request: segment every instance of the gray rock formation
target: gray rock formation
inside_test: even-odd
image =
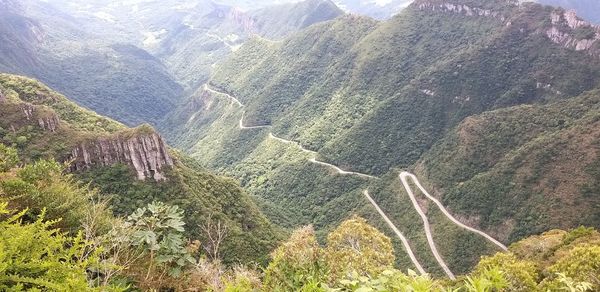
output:
[[[40,127],[44,130],[48,131],[55,132],[59,125],[60,121],[57,115],[53,113],[53,114],[50,115],[46,117],[38,117],[38,123]]]
[[[27,120],[31,120],[33,118],[34,110],[35,112],[35,107],[31,104],[27,103],[23,103],[22,105],[21,103],[21,109]]]
[[[29,103],[22,103],[20,106],[21,111],[23,112],[24,116],[27,121],[35,121],[37,117],[38,124],[43,130],[48,131],[55,132],[59,126],[60,120],[58,116],[52,111],[48,113],[40,112],[37,107]]]
[[[600,43],[600,26],[593,25],[577,17],[575,11],[568,11],[564,12],[560,10],[556,10],[551,15],[551,19],[552,27],[545,32],[549,38],[555,43],[567,48],[579,51],[586,51],[591,55],[599,55],[598,51],[593,49],[596,43]],[[587,28],[594,34],[586,38],[578,38],[571,32],[575,29]],[[565,26],[570,29],[570,31],[564,30]]]
[[[153,178],[157,181],[165,180],[164,171],[167,168],[173,166],[173,161],[163,140],[156,132],[149,134],[136,134],[130,137],[123,137],[119,135],[90,142],[83,143],[72,150],[71,157],[74,160],[71,166],[72,170],[82,170],[91,168],[95,166],[110,166],[120,163],[127,164],[136,170],[138,180],[144,180],[149,177]]]

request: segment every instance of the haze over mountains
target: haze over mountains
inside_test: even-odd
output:
[[[158,200],[181,207],[188,221],[186,237],[205,243],[215,239],[202,229],[216,218],[225,224],[229,241],[223,244],[220,258],[227,264],[258,262],[267,266],[270,252],[294,229],[311,224],[318,242],[332,242],[331,233],[357,214],[386,235],[396,252],[394,266],[450,279],[470,273],[482,257],[505,251],[509,245],[553,229],[572,229],[582,225],[600,229],[600,34],[598,2],[493,0],[340,1],[325,0],[216,2],[205,0],[138,1],[0,0],[0,143],[18,150],[21,165],[35,164],[41,158],[70,163],[67,170],[77,182],[95,187],[102,196],[111,197],[112,214],[124,217]],[[579,242],[569,236],[597,244],[596,232],[578,230],[574,234],[556,231],[542,236],[560,235],[560,241],[547,256]],[[22,195],[1,181],[12,179],[19,170],[0,170],[0,194]],[[509,247],[514,252],[523,246],[518,244]],[[594,281],[582,274],[580,281]]]

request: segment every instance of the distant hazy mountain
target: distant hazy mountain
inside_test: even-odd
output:
[[[379,19],[386,19],[398,13],[412,3],[415,0],[335,0],[335,3],[341,8],[347,12],[370,16]],[[600,0],[525,0],[521,2],[527,1],[562,7],[566,9],[572,9],[576,10],[579,16],[589,21],[596,23],[600,23]]]
[[[568,9],[572,9],[576,10],[578,15],[587,20],[596,23],[600,24],[600,0],[537,0],[537,2],[550,5],[559,6]]]
[[[370,16],[379,19],[385,19],[389,18],[398,13],[409,5],[414,1],[412,0],[335,0],[335,2],[339,7],[348,12],[358,14]]]
[[[182,89],[173,79],[165,66],[156,58],[131,44],[126,43],[124,38],[111,40],[104,35],[115,31],[107,28],[99,28],[95,30],[87,30],[90,24],[84,20],[78,19],[48,3],[33,0],[19,1],[2,0],[0,14],[0,71],[21,74],[38,78],[53,87],[64,92],[82,105],[131,125],[139,124],[143,122],[154,122],[172,108],[182,93]]]
[[[17,73],[37,78],[68,95],[81,105],[130,125],[146,122],[154,123],[173,109],[179,98],[184,95],[183,88],[195,90],[198,85],[206,81],[216,63],[222,60],[250,37],[256,35],[271,39],[279,38],[317,22],[335,18],[344,13],[334,3],[327,0],[311,0],[303,2],[266,7],[257,5],[260,9],[249,11],[235,7],[206,0],[143,1],[139,0],[117,2],[101,0],[84,1],[60,0],[26,0],[22,1],[0,0],[0,72]]]

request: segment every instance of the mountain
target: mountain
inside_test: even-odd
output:
[[[576,11],[578,15],[587,20],[591,22],[596,24],[600,24],[600,15],[597,13],[600,9],[600,2],[593,0],[537,0],[537,2],[548,5],[558,6],[567,9],[572,9]]]
[[[165,64],[176,80],[189,90],[195,90],[198,86],[207,81],[215,64],[225,58],[251,36],[258,35],[270,39],[278,39],[292,32],[318,22],[335,18],[344,13],[328,0],[309,0],[301,2],[264,5],[258,3],[251,7],[239,8],[235,3],[231,4],[217,3],[209,0],[197,1],[180,0],[164,1],[129,1],[116,3],[112,1],[93,1],[83,4],[79,1],[50,0],[53,5],[85,25],[85,30],[102,35],[118,43],[127,43],[144,49]]]
[[[276,40],[290,33],[319,22],[332,19],[344,13],[329,0],[309,0],[298,3],[270,6],[262,9],[245,12],[235,7],[215,4],[211,2],[209,9],[199,10],[197,14],[186,16],[177,27],[155,27],[155,31],[168,31],[154,46],[155,55],[168,64],[178,78],[183,81],[187,88],[194,90],[207,81],[213,69],[218,63],[240,47],[247,39],[253,36],[258,36],[272,40]]]
[[[331,2],[323,0],[312,0],[300,3],[266,7],[250,12],[243,11],[235,7],[208,1],[134,1],[116,3],[109,1],[90,1],[83,4],[79,1],[54,0],[50,1],[14,1],[2,0],[0,39],[7,45],[0,48],[0,71],[34,77],[69,95],[74,101],[83,106],[132,126],[147,122],[155,125],[179,104],[185,90],[192,91],[207,80],[215,64],[226,57],[252,35],[259,35],[270,38],[277,38],[320,21],[332,19],[344,13]]]
[[[154,201],[161,201],[181,207],[185,212],[187,224],[187,236],[193,240],[207,241],[200,226],[212,218],[221,220],[228,230],[228,240],[224,244],[224,262],[265,262],[268,254],[278,239],[280,234],[261,213],[248,195],[231,179],[214,175],[201,168],[192,160],[168,147],[157,132],[147,124],[133,129],[84,109],[35,80],[13,75],[0,74],[0,143],[15,147],[25,162],[33,162],[42,159],[53,159],[69,163],[71,172],[84,183],[89,183],[100,190],[102,195],[111,198],[112,209],[116,215],[124,216]]]
[[[531,234],[557,227],[567,228],[585,224],[598,227],[598,193],[596,109],[600,79],[600,29],[559,8],[515,1],[419,0],[389,20],[380,22],[364,16],[349,15],[309,27],[276,43],[256,38],[245,44],[226,61],[218,65],[209,83],[194,94],[164,128],[170,128],[167,139],[187,152],[205,167],[239,178],[246,189],[258,198],[261,208],[272,221],[286,228],[313,223],[321,237],[336,224],[354,212],[368,218],[394,238],[397,251],[404,246],[370,201],[368,194],[408,239],[426,270],[436,274],[447,273],[437,257],[440,253],[450,269],[461,274],[476,263],[480,255],[491,253],[502,247],[457,224],[459,220],[507,244]],[[416,187],[400,170],[412,170],[445,209],[441,208],[421,190],[412,196],[407,189]],[[426,229],[431,229],[433,241],[441,242],[438,255],[430,249],[431,240]],[[406,254],[397,258],[400,267],[413,267]]]
[[[375,1],[353,0],[337,0],[336,3],[339,7],[348,12],[351,13],[369,16],[374,18],[383,20],[391,18],[412,3],[414,0],[381,0]]]
[[[81,105],[131,125],[135,125],[145,122],[155,122],[173,107],[182,93],[182,89],[173,79],[167,69],[161,62],[144,51],[130,44],[113,42],[84,29],[85,23],[66,14],[48,3],[34,1],[2,2],[13,8],[1,11],[4,15],[0,38],[5,39],[8,46],[2,46],[2,53],[0,59],[2,71],[35,77],[66,93]]]

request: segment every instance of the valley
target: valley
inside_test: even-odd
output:
[[[489,235],[479,230],[465,225],[453,217],[436,198],[430,195],[420,183],[416,176],[412,174],[404,171],[399,174],[398,178],[401,182],[412,203],[414,208],[422,219],[428,244],[436,260],[449,278],[455,280],[456,278],[454,274],[449,268],[437,250],[432,234],[428,218],[419,204],[408,182],[408,179],[412,180],[422,193],[430,200],[434,202],[447,218],[460,227],[472,232],[479,234],[496,245],[502,250],[506,251],[507,247]],[[313,155],[308,161],[312,163],[332,169],[336,173],[340,175],[350,175],[359,177],[365,179],[380,179],[374,176],[356,172],[343,170],[332,164],[316,160],[318,153],[304,148],[303,146],[296,142],[275,136],[272,132],[268,132],[268,138],[286,144],[290,144],[296,146],[300,151]],[[383,219],[396,234],[403,244],[405,249],[415,266],[422,274],[426,273],[415,257],[408,241],[404,236],[370,196],[367,189],[362,192],[368,200],[376,209]],[[204,84],[204,89],[215,94],[225,96],[242,109],[244,106],[239,99],[225,92],[221,92],[211,88],[208,84]],[[245,111],[242,111],[238,126],[242,130],[250,130],[255,129],[270,128],[270,125],[252,126],[244,126],[243,120]]]
[[[600,27],[591,12],[600,9],[585,0],[561,1],[480,0],[286,1],[134,0],[130,1],[0,0],[0,235],[0,256],[0,290],[18,287],[64,291],[306,291],[424,291],[555,291],[567,286],[590,292],[599,288],[600,228]],[[54,276],[36,267],[37,252],[43,264],[61,271]],[[90,251],[69,257],[59,256],[70,248]],[[43,257],[43,244],[53,244],[55,253]],[[4,252],[20,262],[8,265]],[[30,238],[37,232],[46,237],[38,242]]]

